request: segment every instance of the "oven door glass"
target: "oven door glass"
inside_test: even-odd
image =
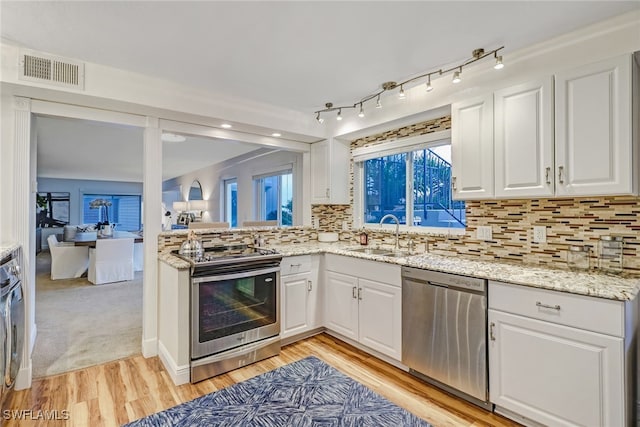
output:
[[[197,303],[198,327],[198,341],[202,343],[269,325],[277,321],[276,293],[277,287],[277,273],[272,271],[267,273],[235,278],[231,275],[223,276],[221,281],[216,276],[200,282],[197,287],[198,297]]]

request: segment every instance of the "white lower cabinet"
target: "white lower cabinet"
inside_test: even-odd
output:
[[[618,308],[617,318],[624,318],[623,303],[499,283],[489,282],[489,341],[490,399],[496,406],[496,412],[519,416],[547,426],[623,426],[629,424],[630,403],[624,390],[631,378],[625,370],[625,345],[624,332],[620,330],[620,336],[614,336],[597,331],[567,325],[580,318],[587,319],[597,316],[600,311],[595,305],[602,304],[603,312],[610,313],[612,309]]]
[[[322,307],[320,295],[321,290],[318,280],[318,261],[316,256],[306,256],[286,257],[281,264],[281,303],[282,307],[281,314],[281,338],[286,338],[307,332],[322,326]]]
[[[328,261],[329,267],[338,268],[342,272],[326,271],[325,320],[325,327],[394,359],[401,360],[401,309],[402,302],[400,280],[400,267],[382,263],[332,255],[326,256],[336,262]],[[345,271],[358,272],[358,277],[343,273]],[[344,269],[340,269],[340,264],[344,264]],[[372,281],[372,276],[380,279]]]

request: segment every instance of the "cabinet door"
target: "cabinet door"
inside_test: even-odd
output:
[[[494,176],[493,169],[494,165],[493,144],[493,97],[491,93],[483,97],[452,104],[452,185],[455,199],[469,200],[491,198],[494,194]]]
[[[553,81],[550,77],[500,90],[494,93],[495,194],[499,197],[526,197],[549,196],[554,195],[553,130]]]
[[[585,195],[630,194],[635,191],[633,173],[633,155],[631,131],[631,57],[627,55],[556,74],[556,171],[557,185],[556,194],[561,195]]]
[[[320,142],[311,145],[311,169],[312,191],[312,203],[350,204],[349,189],[349,177],[350,147],[349,143],[334,139],[331,139]]]
[[[311,282],[309,278],[310,273],[295,274],[281,277],[281,295],[282,305],[281,334],[283,339],[284,338],[310,330],[309,319],[310,300],[309,295],[312,289]]]
[[[312,203],[325,203],[329,201],[330,195],[330,164],[329,141],[325,140],[317,143],[311,144],[310,153],[311,159]]]
[[[401,287],[394,286],[361,278],[358,280],[359,316],[359,342],[371,348],[389,356],[397,360],[401,360],[401,347],[402,331],[401,327],[402,315],[401,311],[402,305]]]
[[[623,339],[563,326],[493,310],[489,310],[490,401],[497,405],[545,425],[556,426],[619,426],[626,425],[624,413]]]
[[[358,340],[358,319],[357,278],[339,273],[328,271],[326,276],[325,311],[325,322],[327,328],[354,340]]]

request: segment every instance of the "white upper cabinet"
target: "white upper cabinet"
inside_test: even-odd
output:
[[[491,198],[494,194],[494,186],[493,123],[493,97],[491,93],[485,96],[452,104],[452,183],[454,198],[466,200]]]
[[[311,184],[312,189],[311,200],[312,204],[349,204],[349,174],[350,148],[347,143],[333,139],[312,143],[310,152],[311,160]]]
[[[495,186],[495,197],[553,196],[554,192],[553,123],[553,78],[549,77],[500,90],[494,93],[494,114]]]
[[[632,89],[631,56],[626,55],[556,74],[556,175],[558,183],[556,194],[561,195],[588,195],[631,194],[637,191],[634,180],[634,156],[639,155],[634,150],[632,138]]]

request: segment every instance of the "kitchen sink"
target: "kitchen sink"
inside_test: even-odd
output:
[[[372,255],[385,255],[393,253],[391,252],[387,249],[367,248],[358,248],[354,249],[351,249],[348,251],[367,254]]]
[[[387,252],[389,253],[384,253],[380,255],[387,257],[402,258],[409,256],[410,255],[406,252]]]

